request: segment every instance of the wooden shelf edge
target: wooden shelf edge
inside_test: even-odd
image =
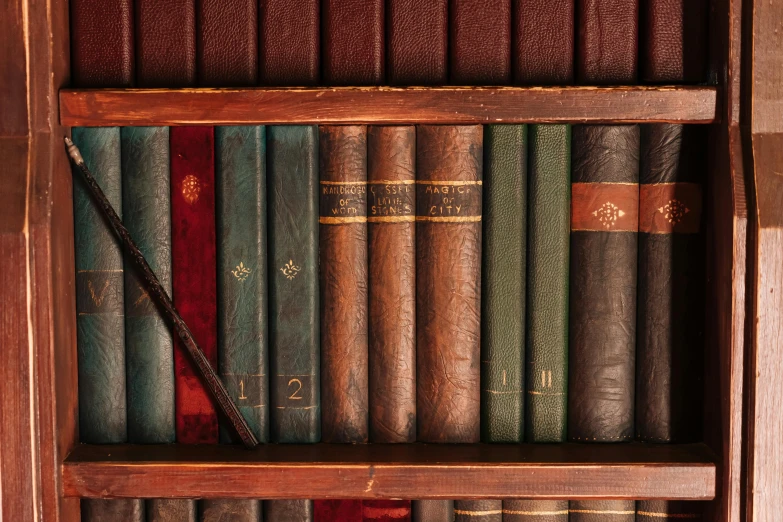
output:
[[[93,498],[195,498],[199,497],[281,499],[310,498],[423,498],[438,499],[461,498],[643,499],[712,500],[716,491],[716,456],[704,445],[656,445],[634,444],[612,445],[563,444],[557,445],[436,445],[414,444],[386,445],[278,445],[270,444],[251,451],[236,446],[126,445],[78,445],[62,465],[62,488],[65,496]]]
[[[68,89],[60,91],[60,119],[63,126],[166,126],[189,125],[292,124],[476,124],[503,123],[712,123],[718,121],[718,88],[714,86],[631,86],[627,87],[472,87],[395,88],[385,87],[198,89]]]

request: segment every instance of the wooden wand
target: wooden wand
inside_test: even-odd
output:
[[[78,148],[69,138],[64,137],[70,159],[75,166],[82,174],[87,185],[115,232],[119,236],[147,284],[148,289],[173,325],[187,352],[223,413],[229,420],[246,447],[252,448],[258,445],[258,441],[203,352],[198,346],[190,330],[174,306],[172,301],[127,230],[87,167]]]

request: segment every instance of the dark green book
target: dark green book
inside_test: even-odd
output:
[[[569,125],[531,125],[529,129],[528,235],[527,269],[526,374],[526,441],[531,442],[563,442],[566,437],[566,418],[568,362],[568,317],[570,226],[570,166],[571,130]]]
[[[526,151],[527,129],[525,125],[487,125],[484,131],[483,230],[481,361],[481,432],[483,442],[522,442],[524,435],[524,368],[526,267],[527,163]]]

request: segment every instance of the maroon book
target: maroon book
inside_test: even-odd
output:
[[[362,522],[363,518],[363,505],[361,500],[314,500],[314,522]]]
[[[450,0],[449,16],[450,20],[449,27],[450,83],[458,85],[498,85],[509,84],[511,80],[511,0]]]
[[[71,52],[72,80],[74,85],[80,87],[129,87],[133,84],[135,59],[134,55],[133,0],[72,0],[70,4]]]
[[[442,85],[447,83],[448,77],[447,57],[448,39],[448,0],[386,0],[386,73],[388,83],[392,85]]]
[[[574,0],[513,0],[513,35],[512,50],[514,83],[518,85],[565,85],[573,83],[574,69],[574,25],[575,17]]]
[[[137,85],[141,87],[184,87],[196,85],[196,37],[195,0],[135,0],[135,8]]]
[[[327,85],[380,85],[384,79],[384,0],[324,0],[322,4],[323,50],[323,82]]]
[[[197,0],[197,56],[199,84],[203,86],[227,87],[234,86],[252,86],[257,83],[258,73],[258,6],[256,0]]]
[[[362,520],[366,522],[409,522],[411,519],[411,500],[373,500],[369,501],[365,500],[363,504],[362,512],[363,516]]]
[[[259,0],[259,84],[269,86],[312,86],[318,84],[320,69],[320,0]]]

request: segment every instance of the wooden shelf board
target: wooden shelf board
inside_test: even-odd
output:
[[[65,496],[112,498],[119,497],[191,497],[284,499],[303,498],[460,498],[645,499],[650,498],[708,500],[716,497],[716,458],[705,445],[585,444],[532,445],[446,445],[400,444],[339,445],[335,444],[291,445],[268,444],[251,451],[237,446],[133,445],[78,445],[63,463],[62,483]]]
[[[712,123],[718,119],[718,92],[715,86],[632,87],[551,87],[547,88],[477,87],[394,88],[384,87],[304,88],[185,89],[81,89],[60,91],[60,119],[63,126],[141,126],[273,124],[461,124],[569,122],[576,123],[630,123],[643,122]]]

